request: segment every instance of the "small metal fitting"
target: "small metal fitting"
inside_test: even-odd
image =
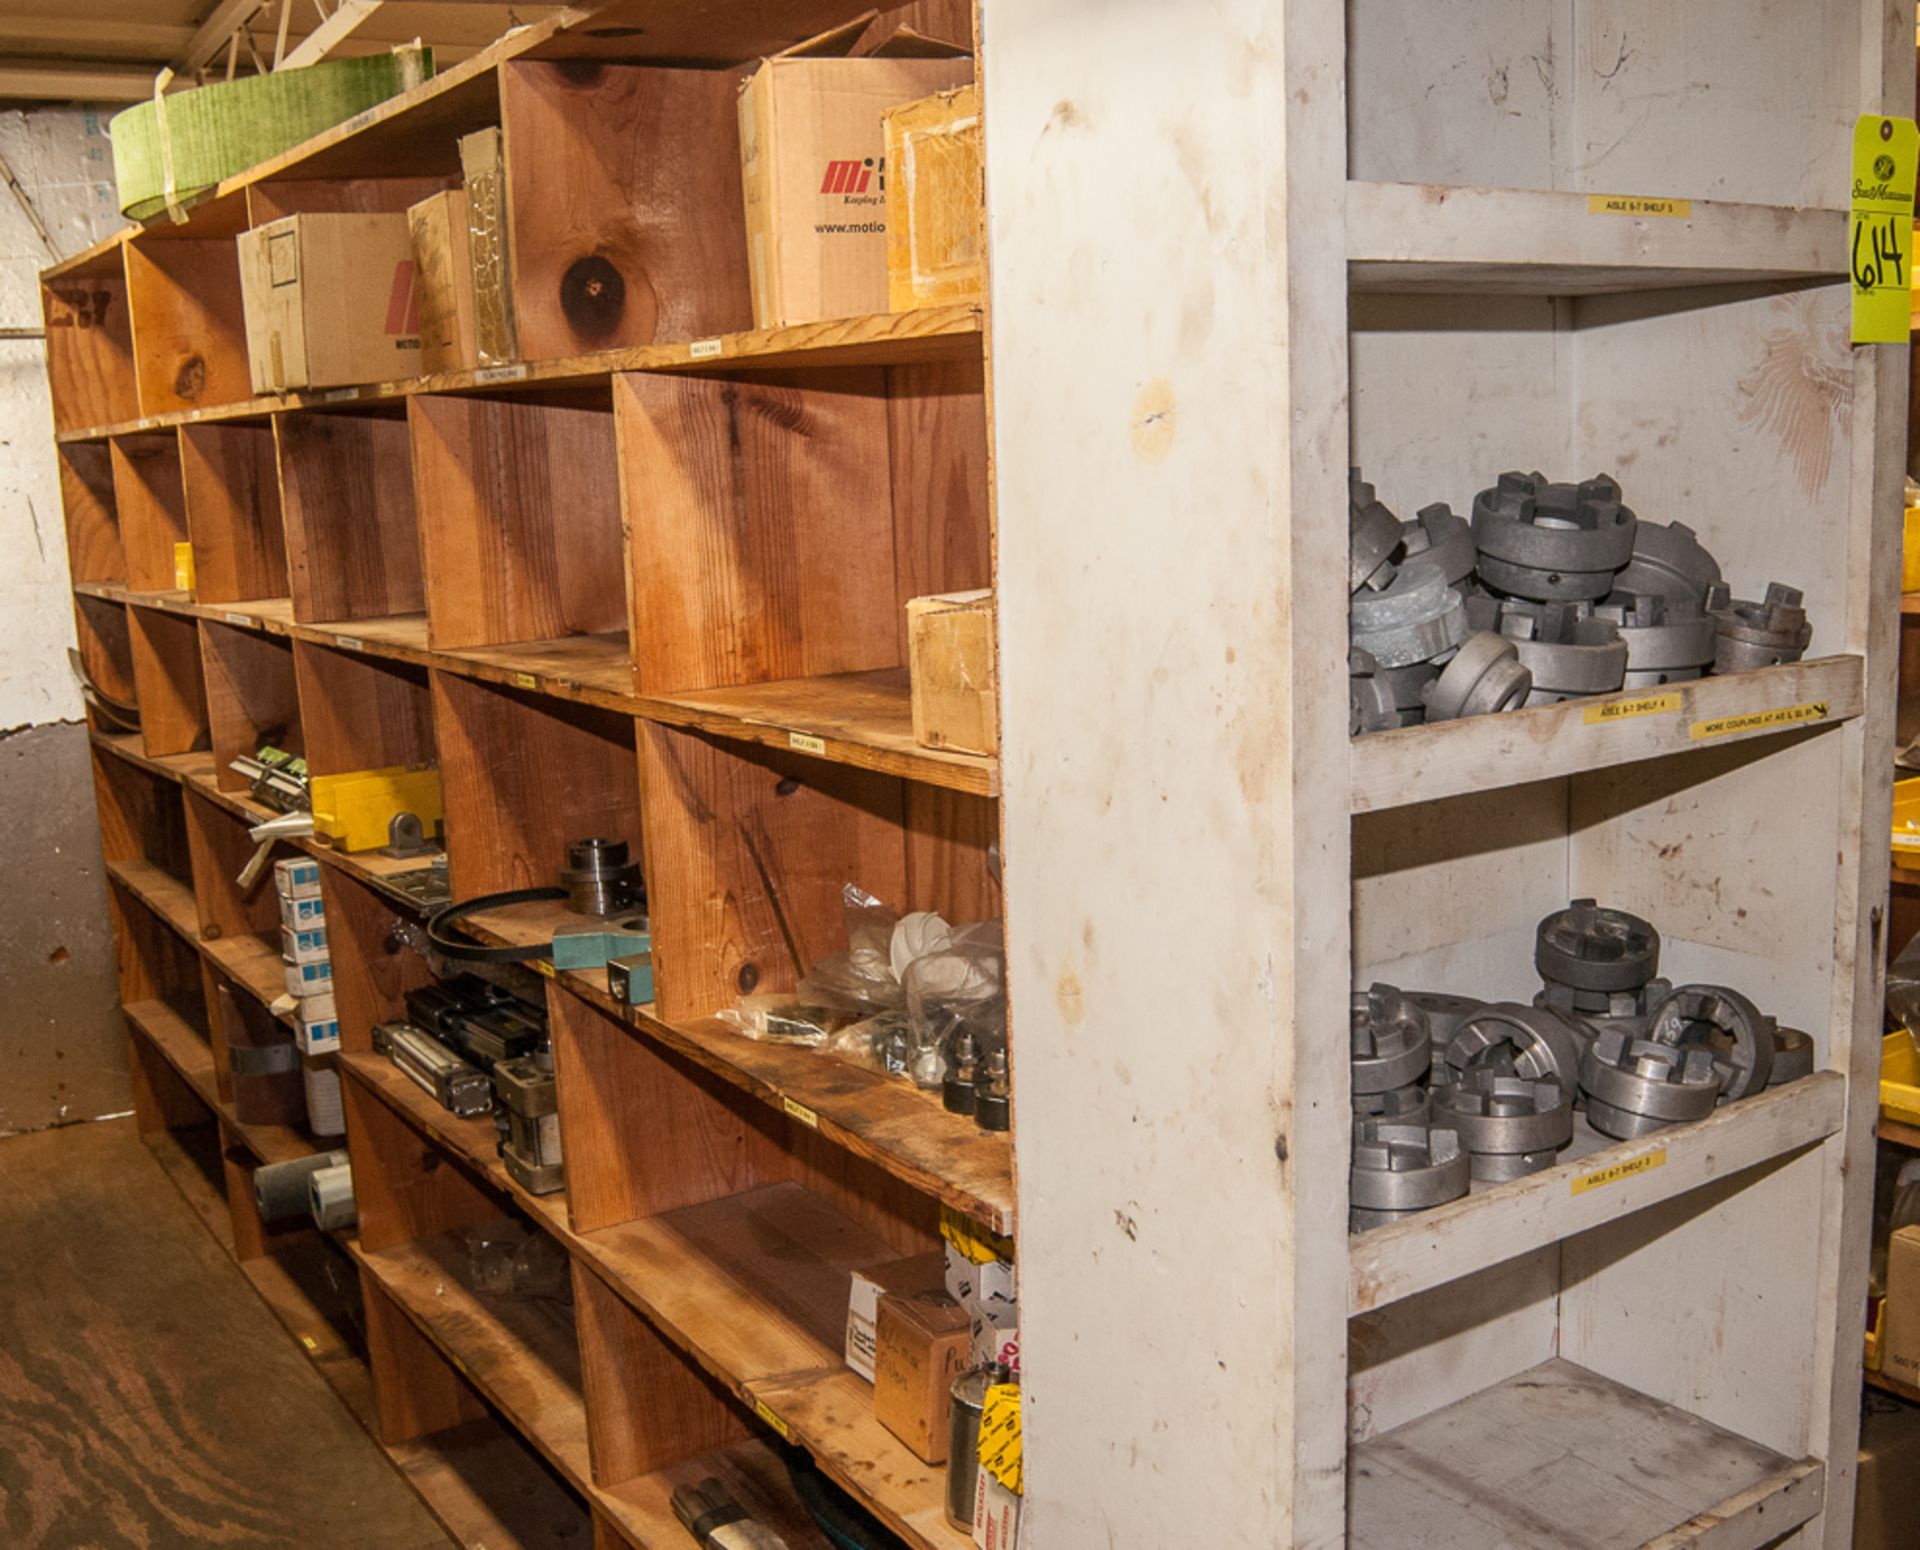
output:
[[[1714,659],[1717,630],[1716,621],[1707,615],[1700,600],[1668,598],[1655,593],[1615,593],[1594,608],[1594,617],[1612,623],[1628,649],[1622,688],[1633,690],[1700,678]]]
[[[1423,691],[1426,720],[1437,722],[1522,708],[1532,689],[1532,673],[1521,664],[1515,644],[1493,630],[1478,630],[1468,635],[1434,680]]]
[[[1601,1033],[1582,1061],[1579,1081],[1587,1096],[1586,1116],[1592,1128],[1615,1139],[1633,1139],[1673,1124],[1701,1119],[1712,1113],[1719,1096],[1720,1077],[1709,1051],[1635,1038],[1617,1029]]]
[[[1492,1003],[1462,1021],[1445,1053],[1454,1080],[1474,1069],[1489,1068],[1502,1075],[1515,1075],[1532,1080],[1554,1079],[1571,1092],[1580,1066],[1580,1045],[1566,1019],[1549,1010],[1507,1002]]]
[[[1724,584],[1715,586],[1709,593],[1707,607],[1717,629],[1714,669],[1715,673],[1733,673],[1798,661],[1810,643],[1812,631],[1805,612],[1800,590],[1769,582],[1764,598],[1759,602],[1731,599]]]
[[[1459,645],[1467,632],[1465,608],[1458,594],[1449,587],[1438,567],[1422,561],[1402,566],[1385,589],[1361,591],[1350,600],[1350,638],[1352,646],[1371,652],[1380,668],[1395,668],[1432,660]]]
[[[1774,1061],[1767,1085],[1770,1089],[1811,1075],[1814,1069],[1815,1052],[1812,1039],[1805,1031],[1776,1025]]]
[[[1723,986],[1691,984],[1678,987],[1653,1010],[1646,1038],[1652,1042],[1706,1051],[1711,1055],[1725,1098],[1730,1102],[1762,1090],[1768,1085],[1774,1060],[1775,1023],[1743,995]]]
[[[1528,706],[1553,703],[1569,698],[1614,692],[1623,684],[1628,646],[1611,623],[1594,617],[1591,603],[1542,603],[1517,600],[1476,599],[1469,604],[1469,619],[1475,628],[1493,628],[1514,643],[1519,661],[1533,676]]]
[[[1391,511],[1376,499],[1374,486],[1360,478],[1360,469],[1350,469],[1350,593],[1387,587],[1397,568],[1392,557],[1402,541],[1401,524]]]
[[[1414,1083],[1427,1073],[1431,1062],[1431,1040],[1426,1014],[1395,987],[1377,982],[1366,991],[1353,993],[1350,1000],[1351,1086],[1355,1094],[1384,1092]]]
[[[1598,906],[1594,899],[1583,897],[1541,919],[1536,930],[1535,966],[1546,983],[1568,986],[1577,991],[1604,993],[1637,990],[1657,975],[1661,937],[1650,922],[1623,910]]]
[[[1391,685],[1381,674],[1371,653],[1354,647],[1350,652],[1350,736],[1392,728],[1399,725],[1399,712],[1394,705]]]
[[[1470,525],[1466,519],[1454,513],[1447,503],[1434,503],[1420,510],[1413,519],[1402,524],[1404,561],[1423,560],[1437,566],[1445,576],[1449,585],[1458,587],[1472,575],[1475,563],[1475,549]]]
[[[1431,1101],[1436,1124],[1455,1129],[1470,1156],[1470,1176],[1481,1181],[1505,1181],[1551,1167],[1557,1151],[1571,1142],[1573,1120],[1569,1093],[1557,1080],[1528,1080],[1481,1067],[1461,1073],[1458,1082],[1436,1094]]]
[[[1475,496],[1472,519],[1477,575],[1490,586],[1505,593],[1542,602],[1600,599],[1614,588],[1616,574],[1632,557],[1636,520],[1632,511],[1620,504],[1620,487],[1604,475],[1576,484],[1548,482],[1543,475],[1511,472],[1500,475],[1496,486]]]
[[[1721,581],[1720,566],[1689,526],[1678,522],[1663,524],[1640,520],[1636,525],[1631,559],[1615,579],[1615,592],[1653,595],[1700,604],[1709,588]]]
[[[1350,1230],[1358,1231],[1400,1220],[1413,1213],[1465,1196],[1470,1186],[1470,1162],[1456,1131],[1418,1123],[1360,1119],[1353,1128],[1350,1186]]]
[[[1356,1119],[1382,1119],[1394,1122],[1426,1123],[1430,1120],[1431,1094],[1427,1088],[1416,1083],[1376,1093],[1354,1093],[1351,1098],[1352,1111]]]

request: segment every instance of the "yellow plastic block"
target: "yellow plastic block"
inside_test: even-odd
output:
[[[436,766],[396,766],[381,769],[313,777],[310,785],[315,834],[329,838],[336,848],[353,853],[387,845],[391,820],[397,813],[408,812],[417,816],[427,837],[439,835],[444,819],[440,775]]]
[[[1920,777],[1912,777],[1894,782],[1891,833],[1891,857],[1893,867],[1920,871]]]
[[[1907,1125],[1920,1127],[1920,1054],[1911,1035],[1902,1028],[1883,1037],[1880,1084],[1880,1109],[1883,1117]]]

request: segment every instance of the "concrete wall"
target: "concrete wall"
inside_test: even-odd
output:
[[[81,701],[65,658],[73,637],[68,569],[41,342],[0,338],[0,677],[0,930],[0,1134],[98,1117],[130,1107],[124,1036],[117,1012],[114,964]],[[119,226],[104,122],[91,110],[58,108],[0,114],[0,148],[65,257]],[[37,275],[53,258],[10,192],[0,184],[0,330],[40,328]]]

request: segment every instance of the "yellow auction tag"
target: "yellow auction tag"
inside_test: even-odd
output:
[[[1680,692],[1671,691],[1614,701],[1586,707],[1583,718],[1586,724],[1600,724],[1671,712],[1680,709],[1682,698]]]
[[[1911,119],[1864,115],[1856,121],[1853,146],[1849,242],[1849,262],[1852,303],[1852,338],[1855,343],[1908,343],[1911,329],[1913,228],[1916,161],[1920,154],[1920,130]]]
[[[1007,1489],[1017,1495],[1023,1490],[1020,1386],[1008,1383],[991,1385],[985,1393],[979,1440],[980,1465]]]
[[[1589,213],[1643,217],[1688,218],[1691,213],[1691,201],[1687,199],[1655,198],[1642,196],[1604,195],[1589,195]]]
[[[1776,729],[1825,720],[1829,713],[1829,702],[1809,702],[1798,705],[1696,721],[1690,725],[1690,739],[1695,741],[1734,734]]]
[[[1666,1149],[1658,1149],[1634,1159],[1577,1176],[1570,1181],[1570,1194],[1577,1196],[1653,1170],[1665,1165],[1668,1159]]]

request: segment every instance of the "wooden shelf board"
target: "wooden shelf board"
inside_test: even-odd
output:
[[[153,863],[142,859],[106,862],[107,875],[122,886],[168,926],[197,949],[201,946],[197,908],[192,889]]]
[[[670,1504],[674,1489],[713,1477],[722,1480],[755,1522],[773,1531],[790,1550],[832,1550],[832,1542],[821,1532],[792,1491],[784,1462],[774,1445],[758,1439],[751,1439],[601,1490],[607,1513],[642,1546],[666,1550],[689,1541]]]
[[[1915,1150],[1920,1150],[1920,1127],[1916,1127],[1888,1117],[1883,1112],[1877,1121],[1876,1133],[1877,1139]]]
[[[1824,1470],[1816,1458],[1792,1459],[1571,1363],[1556,1358],[1352,1448],[1349,1467],[1349,1543],[1353,1550],[1398,1550],[1415,1543],[1427,1550],[1481,1550],[1494,1542],[1509,1550],[1560,1550],[1566,1540],[1554,1507],[1578,1509],[1584,1550],[1759,1550],[1815,1516],[1824,1504]]]
[[[239,1120],[233,1105],[220,1099],[211,1049],[205,1038],[164,1002],[146,1001],[124,1006],[123,1011],[138,1031],[158,1049],[206,1106],[219,1116],[226,1130],[263,1164],[297,1160],[324,1148],[301,1128]]]
[[[1913,869],[1895,865],[1890,868],[1889,879],[1891,885],[1906,887],[1920,887],[1920,869]]]
[[[1864,663],[1850,655],[1814,659],[1745,673],[1708,677],[1661,689],[1579,699],[1523,710],[1355,736],[1351,742],[1351,811],[1369,812],[1551,778],[1796,730],[1830,727],[1860,715],[1864,704]],[[1819,717],[1696,737],[1695,728],[1727,718],[1789,711],[1808,706],[1824,707]],[[1647,699],[1677,696],[1677,704],[1656,714],[1609,714],[1610,707],[1630,708]]]
[[[1920,592],[1907,592],[1900,595],[1900,613],[1905,616],[1920,616]]]
[[[1863,1369],[1863,1381],[1866,1385],[1914,1404],[1920,1404],[1920,1388],[1906,1383],[1881,1371]]]
[[[1787,279],[1844,280],[1847,274],[1847,212],[1695,200],[1686,216],[1636,216],[1592,211],[1584,193],[1354,181],[1347,185],[1349,287],[1358,291],[1576,295]]]
[[[217,1125],[211,1124],[190,1129],[153,1131],[140,1138],[207,1230],[231,1255],[234,1251],[233,1229],[223,1178],[217,1183],[212,1175],[221,1171]]]
[[[1529,1177],[1493,1186],[1414,1217],[1352,1236],[1349,1249],[1349,1316],[1362,1314],[1647,1208],[1711,1182],[1810,1146],[1835,1133],[1844,1121],[1845,1083],[1842,1073],[1825,1071],[1722,1108],[1704,1120],[1668,1128],[1636,1141],[1606,1142],[1581,1124],[1584,1141],[1569,1149],[1570,1159]],[[1628,1170],[1597,1188],[1587,1181],[1613,1170]]]
[[[605,386],[621,372],[764,370],[934,363],[978,356],[982,332],[982,309],[975,304],[961,304],[737,332],[703,340],[681,341],[307,393],[275,395],[60,432],[55,440],[62,444],[99,440],[186,425],[253,419],[288,411],[333,412],[397,403],[417,394],[558,391]]]

